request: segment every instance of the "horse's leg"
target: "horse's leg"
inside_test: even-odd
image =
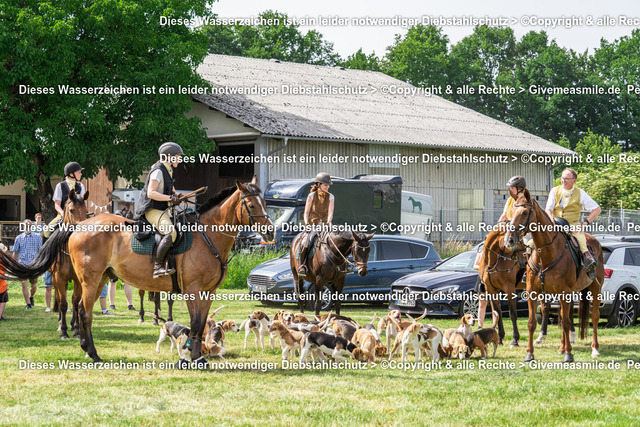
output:
[[[509,315],[512,323],[513,333],[513,339],[510,348],[519,347],[519,342],[520,336],[517,324],[518,317],[517,312],[517,308],[516,293],[514,288],[512,293],[510,293],[508,302],[509,308]]]
[[[562,327],[562,342],[564,354],[563,362],[570,363],[574,361],[573,355],[571,354],[572,348],[569,338],[569,333],[571,322],[572,313],[568,312],[573,306],[564,298],[560,300],[561,305]]]
[[[334,309],[336,314],[340,315],[341,303],[341,297],[344,286],[345,276],[341,275],[334,281]]]
[[[209,365],[201,354],[202,350],[202,338],[212,300],[208,299],[200,300],[197,296],[195,300],[188,300],[187,303],[191,319],[190,326],[191,328],[188,341],[188,345],[191,351],[191,360],[199,366],[203,368],[208,368]],[[180,362],[179,360],[178,367],[180,367]]]
[[[528,301],[529,316],[528,323],[528,333],[529,331],[527,350],[527,354],[525,357],[524,361],[527,362],[534,360],[534,347],[533,338],[537,324],[536,317],[537,300],[533,298],[529,298]],[[528,273],[527,282],[527,293],[530,294],[531,287],[529,285],[530,276]]]
[[[82,287],[78,280],[74,277],[73,282],[74,286],[72,294],[72,314],[71,327],[74,334],[74,338],[78,338],[82,335],[80,334],[79,315],[79,306],[81,302],[82,294]]]
[[[591,303],[592,307],[592,313],[591,318],[593,330],[592,346],[592,357],[595,358],[600,356],[599,349],[599,345],[597,335],[598,325],[600,317],[599,306],[599,297],[601,293],[600,286],[598,282],[594,280],[588,288],[591,293],[593,299]],[[586,309],[588,310],[589,307],[588,302]]]
[[[98,298],[101,290],[109,278],[105,273],[97,282],[97,289],[92,289],[90,278],[85,276],[80,278],[83,289],[83,293],[82,303],[79,304],[78,315],[80,327],[81,341],[81,347],[92,360],[97,363],[102,361],[98,355],[94,343],[91,330],[93,317],[93,307],[95,302]]]
[[[321,276],[316,276],[315,287],[314,286],[315,298],[315,315],[318,316],[320,315],[322,301],[321,300],[320,295],[324,287],[325,282],[323,277]]]
[[[572,344],[576,342],[575,336],[576,336],[574,319],[573,304],[573,299],[569,302],[570,306],[569,308],[570,318],[570,332],[569,337]]]
[[[155,316],[153,324],[154,326],[158,326],[159,325],[157,317],[159,316],[160,312],[160,292],[154,292],[153,298],[154,304],[154,312]]]
[[[172,311],[173,303],[174,303],[173,299],[169,298],[167,299],[168,311],[168,315],[167,320],[169,321],[173,321]],[[160,303],[158,303],[158,310],[160,310]]]
[[[298,273],[294,271],[293,273],[294,277],[294,284],[296,296],[298,304],[299,310],[302,314],[303,312],[304,314],[305,302],[302,298],[302,294],[303,280],[296,274]]]
[[[499,335],[499,344],[501,345],[503,344],[503,340],[505,336],[505,331],[503,321],[502,311],[501,307],[501,303],[494,298],[488,294],[487,295],[490,299],[490,304],[492,312],[492,319],[494,317],[493,313],[497,313],[497,321],[493,323],[492,327],[495,329],[497,324]],[[496,311],[496,306],[500,307]]]
[[[58,268],[54,268],[51,274],[52,285],[55,290],[56,305],[58,306],[59,328],[61,339],[69,339],[66,317],[66,313],[68,308],[67,295],[67,278],[63,278],[61,272]]]
[[[141,289],[139,289],[140,307],[139,314],[139,318],[138,323],[143,323],[144,321],[144,307],[143,300],[144,302],[145,291]]]
[[[541,314],[542,318],[540,334],[538,338],[535,340],[535,344],[540,344],[546,339],[549,320],[550,308],[550,302],[546,301],[541,301]]]

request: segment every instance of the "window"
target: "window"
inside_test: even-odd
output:
[[[640,248],[627,248],[625,255],[624,265],[629,265],[640,266]]]
[[[416,244],[409,244],[412,254],[412,258],[421,259],[425,258],[428,252],[429,247],[425,246]]]
[[[391,241],[382,241],[382,260],[396,260],[411,259],[412,255],[411,250],[408,243],[403,242]]]

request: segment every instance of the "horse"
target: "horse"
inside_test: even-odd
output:
[[[74,281],[74,296],[76,289],[79,289],[77,278],[72,268],[68,255],[62,254],[55,262],[51,268],[51,275],[52,285],[55,290],[55,295],[54,312],[58,310],[58,320],[60,336],[61,339],[68,339],[66,315],[68,309],[67,294],[67,286],[69,281]],[[88,217],[87,207],[85,203],[89,196],[89,192],[87,190],[82,197],[75,193],[75,189],[71,189],[64,207],[64,212],[62,223],[66,225],[79,223]],[[75,336],[79,336],[79,332],[77,322],[77,306],[80,296],[76,295],[72,300],[73,313],[71,322],[72,330],[76,331]]]
[[[410,196],[408,199],[412,204],[412,214],[417,206],[419,210],[420,215],[422,212],[422,203],[418,201],[417,201]]]
[[[266,206],[255,176],[250,183],[236,182],[236,186],[224,189],[204,203],[191,218],[196,222],[189,226],[195,230],[192,247],[186,253],[176,256],[177,280],[190,313],[190,333],[186,345],[191,351],[191,358],[195,367],[207,367],[208,363],[201,354],[203,332],[216,289],[221,285],[226,275],[229,253],[240,229],[246,226],[252,226],[267,240],[273,240],[273,225],[266,211]],[[131,222],[119,216],[105,213],[78,224],[78,230],[57,230],[43,246],[30,266],[23,266],[1,253],[0,261],[6,268],[6,273],[21,278],[37,277],[50,267],[58,252],[67,246],[73,268],[77,275],[82,288],[82,300],[79,306],[79,318],[81,337],[81,347],[94,362],[100,362],[91,331],[93,306],[100,293],[100,285],[109,277],[117,277],[139,289],[169,292],[173,289],[171,276],[152,279],[153,267],[147,255],[136,254],[131,248],[132,231]],[[186,361],[180,358],[176,366],[185,368]]]
[[[319,316],[322,303],[320,295],[326,285],[332,284],[334,291],[330,294],[335,304],[335,312],[340,315],[341,300],[340,296],[343,289],[348,266],[353,264],[347,258],[352,253],[359,276],[367,275],[367,262],[370,249],[369,240],[373,237],[373,233],[369,235],[361,233],[357,234],[352,231],[326,233],[324,236],[318,236],[317,247],[313,257],[309,260],[310,264],[307,280],[314,284],[315,300],[315,314]],[[305,302],[302,298],[302,288],[304,279],[298,275],[299,261],[295,256],[305,234],[300,232],[292,241],[290,253],[290,262],[298,305],[301,312],[304,312]]]
[[[496,226],[486,237],[482,248],[483,252],[479,265],[479,276],[489,295],[496,296],[502,291],[506,294],[508,300],[509,314],[513,329],[513,339],[510,347],[517,347],[520,337],[517,325],[517,298],[516,287],[520,283],[525,271],[524,246],[520,244],[514,252],[504,247],[503,240],[506,228],[502,222]],[[490,297],[492,311],[497,314],[497,322],[499,333],[500,345],[505,335],[500,298]]]
[[[154,314],[155,314],[153,323],[154,327],[159,325],[158,320],[160,309],[160,296],[161,296],[159,292],[149,292],[148,299],[154,303]],[[145,291],[141,289],[139,291],[140,304],[139,317],[138,323],[143,323],[145,311],[144,310],[144,301]],[[171,298],[167,298],[168,312],[167,321],[173,321],[172,311],[173,301]]]
[[[587,234],[587,242],[593,249],[597,262],[595,279],[591,279],[583,268],[576,276],[576,265],[570,253],[568,238],[558,230],[546,213],[530,195],[527,189],[518,195],[514,205],[515,211],[511,220],[511,226],[504,236],[504,245],[511,250],[515,250],[524,233],[531,232],[535,249],[528,261],[526,287],[528,298],[529,318],[528,322],[529,338],[525,363],[534,360],[533,336],[536,328],[536,311],[538,295],[547,300],[547,295],[558,296],[561,304],[562,334],[561,345],[559,351],[564,354],[563,362],[570,363],[574,361],[569,333],[573,314],[569,300],[574,292],[579,292],[581,297],[579,303],[579,322],[581,339],[585,339],[585,331],[588,326],[590,305],[593,301],[591,318],[593,329],[592,346],[592,358],[600,356],[597,335],[598,322],[600,317],[599,304],[604,276],[604,265],[601,244],[592,236]]]
[[[488,293],[496,297],[490,298],[492,309],[497,316],[497,324],[499,332],[500,344],[505,335],[501,305],[499,304],[500,298],[497,296],[501,290],[507,297],[509,309],[509,316],[512,322],[513,334],[513,339],[510,345],[511,348],[518,347],[520,336],[517,324],[517,295],[516,288],[520,284],[525,272],[526,265],[525,248],[522,244],[518,244],[516,251],[511,251],[504,246],[504,238],[506,231],[506,222],[497,225],[486,237],[482,247],[483,251],[479,266],[479,272],[480,278]],[[546,338],[549,315],[550,301],[542,301],[542,322],[540,336],[533,342],[538,345]],[[570,341],[575,343],[575,331],[572,317],[571,318]]]

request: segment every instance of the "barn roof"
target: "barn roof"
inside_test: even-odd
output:
[[[197,100],[238,120],[266,135],[297,138],[410,145],[426,147],[514,152],[530,152],[550,154],[572,154],[570,150],[434,95],[394,95],[384,93],[386,88],[394,87],[403,90],[412,90],[413,86],[379,72],[357,70],[221,55],[209,55],[198,68],[198,73],[213,85],[213,93],[192,96]],[[270,89],[272,93],[265,95],[256,92]],[[248,89],[250,93],[237,93]]]

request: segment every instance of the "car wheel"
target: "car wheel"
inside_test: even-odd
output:
[[[464,316],[465,314],[469,314],[473,315],[476,319],[478,318],[479,302],[476,292],[470,291],[472,292],[467,292],[464,296],[462,301],[460,305],[460,317]]]
[[[634,300],[633,296],[636,295],[627,291],[629,296],[624,298],[618,293],[615,300],[613,310],[608,319],[608,325],[612,327],[616,327],[626,328],[634,325],[638,316],[638,306]]]

